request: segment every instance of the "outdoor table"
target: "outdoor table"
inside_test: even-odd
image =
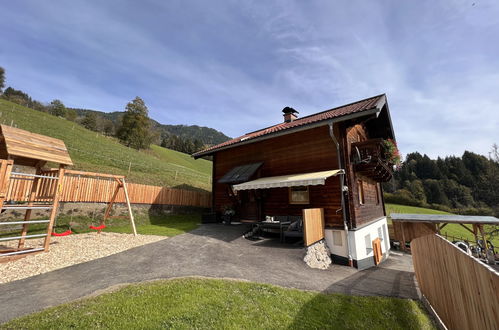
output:
[[[289,221],[272,221],[264,220],[266,221],[262,221],[255,224],[260,231],[267,229],[278,229],[280,234],[280,238],[282,242],[282,240],[283,228],[291,224],[291,222]]]

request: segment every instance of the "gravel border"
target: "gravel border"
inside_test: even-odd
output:
[[[41,253],[30,255],[20,259],[4,263],[0,263],[0,284],[22,279],[77,264],[112,255],[132,248],[159,241],[168,238],[165,236],[143,235],[138,235],[135,237],[131,234],[126,234],[102,232],[101,234],[94,233],[90,233],[51,238],[50,252],[46,253]],[[26,240],[26,247],[40,247],[43,243],[43,239]],[[13,247],[17,246],[17,241],[3,243],[1,247]]]

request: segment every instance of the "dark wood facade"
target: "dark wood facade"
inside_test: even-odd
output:
[[[338,168],[336,150],[327,126],[316,128],[310,129],[220,151],[215,154],[214,161],[214,185],[213,193],[215,210],[221,211],[225,205],[236,203],[238,211],[243,211],[242,217],[255,218],[255,213],[260,220],[266,215],[302,215],[302,208],[320,207],[325,209],[326,226],[337,226],[342,224],[341,203],[339,181],[337,177],[328,178],[325,185],[310,186],[310,204],[303,205],[289,204],[289,193],[288,188],[263,189],[256,191],[240,191],[237,198],[231,198],[228,193],[229,185],[216,183],[222,176],[236,166],[257,162],[264,162],[256,177],[265,177],[330,170]],[[259,207],[254,204],[260,204],[258,212],[253,211]],[[252,205],[241,205],[248,202]],[[253,210],[252,214],[247,212]]]

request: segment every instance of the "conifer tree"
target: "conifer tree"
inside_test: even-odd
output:
[[[5,86],[5,69],[2,67],[0,67],[0,94],[1,94],[3,89]]]

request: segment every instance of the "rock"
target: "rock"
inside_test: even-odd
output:
[[[306,254],[304,260],[309,267],[319,269],[324,269],[322,270],[328,269],[332,262],[330,255],[330,251],[326,244],[324,240],[321,240],[306,248]]]

